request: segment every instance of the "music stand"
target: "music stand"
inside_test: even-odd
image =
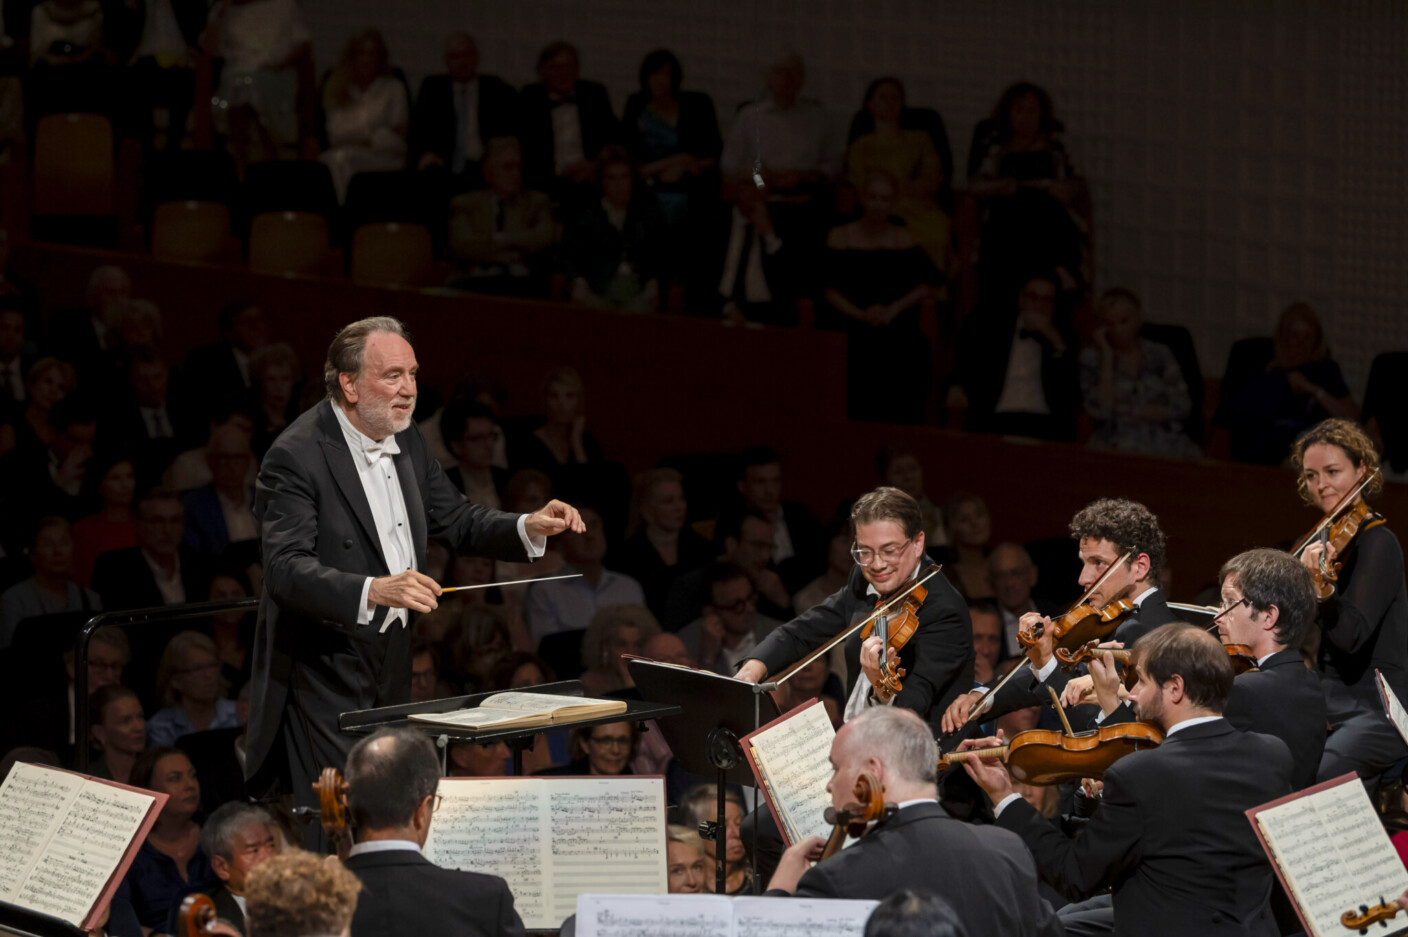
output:
[[[657,722],[676,759],[686,771],[704,776],[715,774],[717,793],[717,821],[711,834],[716,846],[716,893],[725,894],[726,812],[725,788],[729,784],[752,787],[757,783],[743,756],[739,739],[779,717],[780,713],[772,697],[757,685],[718,674],[626,655],[628,669],[642,696],[649,701],[679,706],[680,714]],[[706,741],[701,751],[697,743],[701,737]]]

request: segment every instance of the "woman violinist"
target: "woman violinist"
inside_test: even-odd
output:
[[[1325,514],[1337,513],[1323,534],[1308,540],[1300,551],[1300,560],[1332,593],[1320,602],[1318,618],[1320,633],[1319,660],[1331,730],[1320,765],[1319,780],[1330,779],[1352,769],[1365,779],[1373,778],[1408,753],[1408,749],[1386,716],[1374,676],[1377,669],[1399,699],[1408,699],[1408,591],[1405,587],[1404,558],[1400,543],[1378,515],[1359,507],[1382,492],[1378,455],[1365,432],[1351,420],[1335,418],[1324,421],[1302,434],[1292,446],[1291,458],[1298,475],[1297,483],[1302,499]]]

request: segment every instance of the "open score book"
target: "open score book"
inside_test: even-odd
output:
[[[791,845],[810,836],[828,837],[832,829],[825,819],[825,810],[832,805],[826,786],[833,774],[830,762],[830,750],[836,734],[824,705],[817,698],[797,707],[739,741],[773,813],[786,844]]]
[[[408,718],[424,723],[472,730],[525,728],[609,716],[626,712],[627,704],[622,700],[602,700],[563,695],[517,692],[504,692],[485,698],[478,707],[443,713],[414,713]]]

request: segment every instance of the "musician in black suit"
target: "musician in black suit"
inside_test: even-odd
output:
[[[897,805],[897,812],[879,822],[850,847],[808,869],[809,863],[819,856],[825,840],[813,836],[789,847],[769,884],[769,895],[815,898],[879,899],[905,888],[928,889],[949,902],[971,937],[1013,937],[1062,934],[1055,912],[1039,894],[1032,858],[1017,837],[996,828],[963,823],[949,815],[937,801],[936,768],[938,753],[929,727],[917,715],[894,708],[868,710],[843,726],[834,738],[830,754],[835,773],[826,788],[838,810],[853,800],[858,774],[869,771],[883,788],[884,801]]]
[[[1155,515],[1142,504],[1124,499],[1099,499],[1078,512],[1070,523],[1070,534],[1077,544],[1082,566],[1078,584],[1083,592],[1094,588],[1086,602],[1097,610],[1123,598],[1136,606],[1111,636],[1128,647],[1152,628],[1178,620],[1156,584],[1165,558],[1166,539]],[[987,714],[992,718],[1017,709],[1051,702],[1047,686],[1062,694],[1075,675],[1062,671],[1053,655],[1051,618],[1032,611],[1020,617],[1022,629],[1044,628],[1040,641],[1026,652],[1031,668],[1017,673],[996,691]],[[960,695],[942,716],[941,726],[945,735],[961,730],[974,706],[1001,683],[995,680],[992,685]],[[1077,716],[1082,723],[1096,714],[1092,712]],[[1126,560],[1115,567],[1116,561],[1127,554]],[[1080,678],[1088,685],[1089,677]]]
[[[1244,811],[1290,793],[1293,764],[1290,750],[1279,738],[1237,730],[1221,715],[1234,679],[1229,656],[1218,640],[1195,626],[1176,623],[1150,631],[1134,647],[1138,681],[1130,696],[1137,715],[1164,732],[1162,745],[1126,756],[1105,772],[1102,798],[1090,821],[1070,839],[1014,792],[1006,766],[996,761],[964,762],[964,768],[993,801],[998,826],[1019,833],[1033,853],[1041,877],[1073,899],[1084,898],[1107,886],[1113,887],[1113,934],[1144,937],[1233,937],[1273,937],[1279,933],[1268,902],[1274,875]],[[988,747],[1001,738],[963,742],[964,748]],[[1091,670],[1104,670],[1107,661],[1095,660]]]
[[[573,186],[589,183],[594,175],[594,162],[605,145],[619,142],[619,127],[605,87],[597,82],[581,80],[578,51],[569,42],[557,41],[547,44],[536,61],[539,81],[523,88],[519,100],[519,136],[522,146],[524,188],[551,193],[557,201],[570,194]]]
[[[441,587],[424,572],[428,537],[443,538],[458,550],[519,562],[542,554],[546,535],[585,528],[575,508],[553,500],[533,515],[514,515],[470,504],[448,482],[413,421],[418,364],[403,327],[395,318],[375,317],[347,325],[331,343],[324,371],[329,397],[297,418],[271,446],[261,465],[254,510],[261,525],[265,579],[253,650],[251,716],[246,771],[251,793],[258,795],[281,781],[300,804],[317,805],[309,786],[326,766],[340,766],[351,743],[336,727],[341,712],[407,702],[410,696],[411,614],[436,609]]]
[[[517,92],[499,77],[478,73],[479,52],[475,38],[464,32],[455,32],[446,38],[444,50],[446,73],[427,76],[422,82],[410,120],[408,144],[410,163],[422,172],[432,171],[448,173],[456,191],[476,186],[481,182],[480,163],[488,142],[493,138],[515,136],[517,132]]]
[[[437,800],[441,766],[434,745],[427,736],[412,729],[383,729],[355,744],[347,758],[348,809],[356,840],[345,864],[363,883],[351,929],[352,937],[400,937],[411,920],[421,933],[489,936],[523,935],[524,928],[506,881],[498,876],[441,868],[421,855]]]

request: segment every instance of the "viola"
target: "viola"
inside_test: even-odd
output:
[[[1113,634],[1123,620],[1134,611],[1135,605],[1127,599],[1117,599],[1098,609],[1087,601],[1077,604],[1059,618],[1051,622],[1053,645],[1062,649],[1077,648],[1093,640],[1098,643]],[[1018,631],[1018,642],[1025,647],[1034,647],[1045,632],[1045,625],[1039,625],[1034,629]]]
[[[901,678],[907,673],[898,666],[897,654],[919,629],[919,612],[928,594],[928,588],[916,583],[899,602],[884,613],[874,616],[861,630],[862,640],[868,639],[873,633],[879,633],[882,639],[880,657],[882,675],[880,684],[876,688],[877,694],[886,699],[898,694],[902,688]],[[936,564],[916,573],[916,580],[923,582],[940,569]],[[883,597],[877,600],[877,610],[890,600]],[[889,655],[890,650],[896,651],[896,656]]]
[[[347,801],[348,785],[335,767],[327,767],[322,772],[318,780],[311,785],[314,793],[318,796],[320,821],[323,828],[340,859],[346,860],[352,844],[349,825]]]
[[[1034,729],[1019,733],[1004,745],[945,754],[938,759],[939,770],[968,761],[998,759],[1004,761],[1013,777],[1028,784],[1045,786],[1088,778],[1100,779],[1116,761],[1133,752],[1155,747],[1163,741],[1162,733],[1151,724],[1135,722],[1100,727],[1092,731],[1079,733],[1042,729]]]
[[[1357,487],[1343,497],[1295,547],[1291,553],[1298,558],[1311,543],[1319,542],[1326,545],[1318,563],[1311,571],[1319,598],[1323,600],[1332,596],[1343,563],[1330,557],[1341,557],[1361,530],[1377,525],[1383,521],[1359,495],[1380,476],[1380,470],[1376,469],[1365,477]]]
[[[1368,933],[1368,927],[1374,923],[1381,923],[1384,928],[1388,926],[1386,922],[1396,916],[1402,909],[1396,902],[1384,901],[1381,897],[1380,904],[1371,907],[1367,905],[1360,905],[1358,912],[1352,910],[1344,912],[1341,916],[1341,922],[1344,927],[1358,930],[1361,935]]]
[[[825,820],[834,826],[819,861],[823,861],[836,853],[848,837],[857,838],[863,834],[870,823],[892,816],[897,810],[896,804],[885,802],[883,788],[875,777],[869,772],[861,772],[857,779],[853,793],[858,800],[846,803],[839,811],[834,807],[826,807]]]

